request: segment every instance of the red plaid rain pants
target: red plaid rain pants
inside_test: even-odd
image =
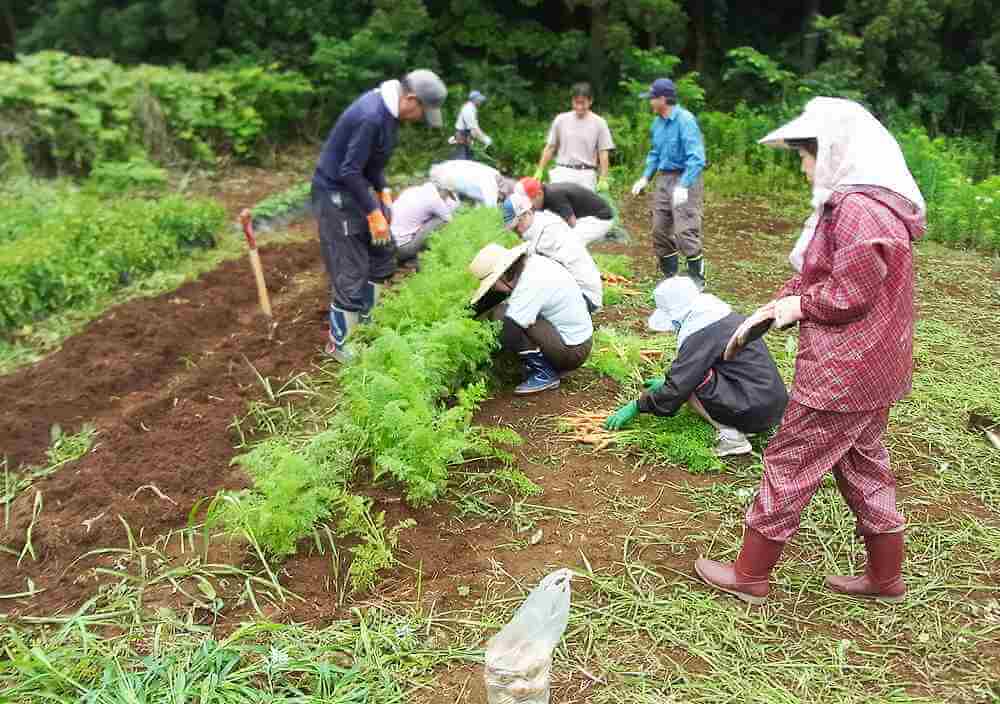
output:
[[[906,521],[896,507],[895,478],[889,468],[889,454],[882,440],[888,421],[888,408],[858,412],[838,412],[817,410],[790,400],[778,431],[767,447],[764,456],[764,472],[758,493],[746,516],[746,525],[773,541],[786,542],[798,531],[801,514],[819,487],[824,476],[832,469],[841,492],[856,517],[859,535],[867,535],[900,531]]]

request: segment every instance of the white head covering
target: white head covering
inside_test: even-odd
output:
[[[803,114],[759,140],[761,144],[774,147],[790,148],[785,140],[815,138],[818,143],[812,202],[815,211],[808,219],[789,259],[796,271],[801,271],[805,251],[811,241],[824,205],[836,189],[851,185],[874,185],[893,191],[913,203],[923,216],[926,209],[924,200],[906,164],[898,143],[876,118],[858,103],[846,99],[817,97],[806,104]]]
[[[713,295],[700,293],[696,285],[690,278],[676,276],[659,283],[654,292],[656,309],[647,322],[649,329],[657,332],[676,331],[678,335],[678,349],[689,336],[728,316],[732,311],[730,306]]]

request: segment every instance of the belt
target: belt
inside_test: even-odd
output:
[[[659,170],[658,173],[665,174],[675,175],[679,175],[683,173],[683,170],[679,169],[675,169],[677,170]]]
[[[574,169],[579,170],[596,170],[596,166],[585,165],[581,164],[576,165],[564,164],[556,162],[556,166],[564,168]]]

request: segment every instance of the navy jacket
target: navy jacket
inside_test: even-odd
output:
[[[312,183],[315,188],[346,193],[367,214],[379,208],[371,189],[381,191],[386,185],[384,171],[398,140],[399,122],[386,107],[377,88],[364,94],[356,100],[341,114],[327,138],[322,150]]]

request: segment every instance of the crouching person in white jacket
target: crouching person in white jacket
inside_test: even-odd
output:
[[[485,246],[470,263],[469,269],[480,281],[480,287],[469,302],[480,315],[489,311],[489,318],[502,321],[501,344],[504,351],[517,354],[524,370],[524,381],[514,389],[516,395],[532,394],[559,387],[562,374],[579,368],[589,356],[592,347],[593,325],[587,309],[587,299],[565,267],[550,258],[528,252],[529,246],[524,243],[510,250],[492,242]]]
[[[592,314],[603,306],[603,287],[599,269],[583,243],[574,233],[571,227],[559,216],[547,211],[535,211],[531,200],[524,194],[516,192],[504,201],[501,209],[505,228],[515,231],[528,246],[528,251],[542,255],[555,261],[565,267],[581,289],[589,310]]]

